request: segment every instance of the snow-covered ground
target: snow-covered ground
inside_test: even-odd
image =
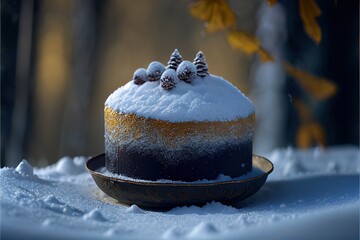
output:
[[[84,169],[85,157],[70,158],[64,157],[55,164],[41,169],[34,169],[26,161],[22,161],[17,168],[4,168],[0,170],[1,218],[1,239],[160,239],[299,239],[359,239],[359,190],[360,150],[354,147],[334,147],[327,149],[317,148],[305,151],[290,149],[275,150],[267,156],[274,164],[274,171],[260,191],[248,199],[233,206],[228,206],[215,202],[209,203],[203,207],[178,207],[165,212],[145,211],[136,206],[123,206],[101,192],[97,187],[89,174]]]

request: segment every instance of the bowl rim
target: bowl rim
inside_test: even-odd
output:
[[[269,165],[266,169],[258,167],[265,172],[253,177],[249,177],[249,178],[220,181],[200,183],[192,182],[176,182],[172,183],[166,182],[158,182],[147,180],[143,181],[139,181],[119,178],[108,176],[96,171],[96,169],[90,169],[89,163],[96,160],[100,158],[100,159],[105,158],[105,153],[103,153],[91,158],[86,162],[85,167],[87,171],[91,174],[107,180],[119,182],[136,185],[147,186],[170,187],[206,187],[219,185],[243,183],[257,180],[268,176],[274,170],[274,166],[272,162],[266,158],[257,154],[253,154],[252,159],[252,163],[262,161]]]

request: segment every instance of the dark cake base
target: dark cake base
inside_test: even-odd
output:
[[[130,149],[126,147],[117,148],[117,155],[113,154],[105,154],[105,164],[108,171],[137,179],[151,180],[155,181],[161,179],[167,179],[179,181],[186,181],[188,182],[205,179],[212,180],[217,178],[221,174],[235,178],[252,171],[252,142],[248,141],[240,144],[234,144],[230,146],[223,147],[219,150],[209,154],[194,154],[194,150],[186,149],[179,151],[173,159],[166,159],[162,150],[160,149],[148,153],[140,152],[135,149]]]

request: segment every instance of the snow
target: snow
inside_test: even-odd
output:
[[[24,161],[23,159],[17,167],[16,167],[15,171],[16,171],[20,174],[26,177],[32,177],[30,178],[34,177],[33,171],[33,167],[24,159]]]
[[[229,176],[223,174],[219,174],[217,178],[212,180],[204,179],[199,180],[191,182],[192,183],[197,184],[206,183],[224,182],[232,180],[242,180],[252,178],[259,176],[265,172],[261,169],[254,166],[253,165],[252,171],[251,171],[236,178],[232,178]],[[156,183],[171,183],[175,184],[188,183],[190,182],[179,181],[177,181],[166,179],[159,179],[155,181],[140,179],[136,179],[123,175],[115,173],[110,172],[104,167],[99,169],[96,171],[106,176],[123,180],[139,182]],[[243,168],[246,165],[242,164]]]
[[[165,70],[165,66],[161,63],[157,61],[152,61],[148,66],[146,71],[146,75],[151,81],[155,81],[159,80],[162,74]]]
[[[208,75],[208,66],[206,62],[206,60],[204,54],[200,51],[199,51],[196,56],[194,60],[194,64],[195,64],[197,71],[197,75],[201,77],[204,77]]]
[[[276,150],[266,155],[274,164],[274,170],[261,190],[251,197],[232,206],[227,206],[217,202],[211,202],[202,207],[194,206],[177,207],[165,212],[144,210],[135,205],[129,206],[122,205],[100,191],[84,168],[85,157],[70,158],[65,156],[55,164],[41,169],[34,168],[24,159],[16,169],[4,167],[0,171],[1,221],[1,237],[7,239],[205,239],[359,239],[359,187],[360,153],[358,147],[344,146],[326,149],[316,148],[306,151],[302,151],[291,148]]]
[[[173,89],[176,85],[178,81],[178,78],[175,70],[171,68],[167,69],[162,73],[160,80],[160,86],[167,90]]]
[[[98,209],[94,209],[89,212],[85,214],[84,214],[82,218],[86,221],[87,220],[99,221],[102,222],[107,221],[107,218],[106,220]]]
[[[146,82],[148,80],[147,77],[147,70],[143,68],[140,68],[136,70],[135,71],[133,75],[133,79],[134,81],[143,80],[141,81]]]
[[[146,212],[140,208],[135,204],[132,205],[128,208],[125,210],[125,212],[130,213],[141,214],[145,214]]]
[[[179,79],[189,83],[195,78],[197,74],[197,70],[195,65],[191,62],[187,60],[186,60],[182,62],[181,62],[178,67],[176,71],[177,75]]]
[[[183,60],[183,59],[178,50],[179,49],[175,49],[173,53],[172,53],[168,62],[167,65],[166,69],[172,68],[170,69],[176,70],[178,66]]]
[[[240,118],[245,118],[254,113],[254,108],[251,102],[248,98],[229,82],[220,77],[211,74],[204,77],[197,77],[189,84],[183,81],[178,81],[175,88],[168,91],[164,89],[160,86],[159,81],[153,82],[148,81],[141,85],[137,85],[132,81],[119,88],[109,96],[105,103],[105,105],[119,112],[128,114],[133,113],[139,116],[163,120],[171,122],[202,121],[231,121]]]

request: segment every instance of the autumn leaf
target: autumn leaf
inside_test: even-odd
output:
[[[261,47],[260,40],[255,36],[247,32],[238,30],[237,31],[233,31],[229,32],[228,37],[228,41],[233,48],[240,50],[248,54],[250,54],[259,53],[261,60],[261,61],[265,62],[274,60],[272,56],[263,48]]]
[[[314,144],[316,145],[325,146],[326,144],[326,133],[324,129],[319,123],[313,122],[314,123],[310,123],[302,125],[298,128],[296,136],[296,145],[300,148],[305,149],[310,147]]]
[[[304,27],[305,31],[309,37],[315,41],[318,45],[320,43],[322,35],[321,29],[316,19],[318,17],[321,15],[321,11],[315,0],[300,0],[300,16],[302,20]]]
[[[275,60],[264,48],[260,47],[260,49],[258,51],[260,58],[261,61],[264,62],[270,62],[268,61],[273,62]]]
[[[196,0],[190,5],[189,9],[192,16],[206,22],[206,28],[208,32],[214,32],[225,29],[234,28],[236,27],[236,18],[234,13],[231,9],[226,0]]]
[[[326,78],[318,77],[311,74],[305,71],[296,68],[288,63],[284,62],[284,66],[288,74],[298,81],[301,86],[313,97],[317,100],[323,100],[328,98],[334,95],[337,91],[337,85],[333,82]]]
[[[297,98],[294,98],[293,103],[298,113],[300,121],[303,123],[308,123],[312,121],[313,121],[313,119],[310,108],[306,105],[304,101]]]
[[[297,130],[296,135],[296,145],[300,148],[309,148],[314,144],[322,146],[326,146],[326,132],[322,125],[315,121],[312,116],[310,108],[301,100],[297,99],[294,99],[293,103],[298,112],[300,120],[300,126]]]
[[[248,54],[252,54],[258,51],[260,47],[260,41],[253,35],[249,33],[242,31],[230,31],[228,35],[228,42],[229,42],[231,46],[244,52]]]
[[[278,1],[276,0],[267,0],[267,4],[272,7],[273,5],[277,4]]]

